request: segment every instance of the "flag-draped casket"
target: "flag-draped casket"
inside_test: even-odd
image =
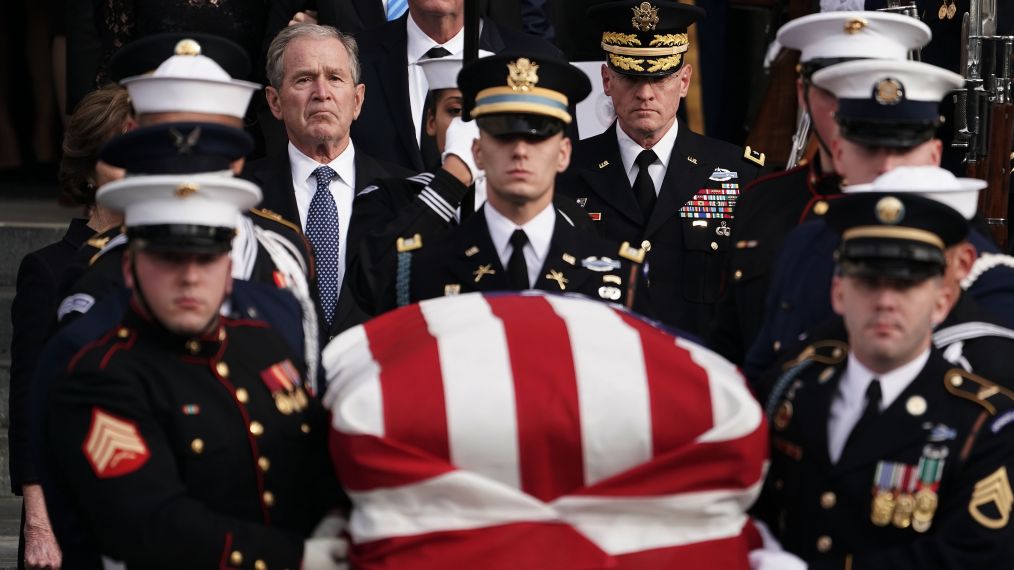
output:
[[[619,308],[581,298],[546,295],[482,295],[477,293],[429,300],[383,315],[334,339],[323,354],[330,384],[324,401],[332,413],[331,452],[337,472],[354,504],[349,524],[354,568],[491,568],[496,569],[639,568],[747,568],[746,511],[759,493],[767,451],[765,422],[741,375],[730,363],[696,343],[674,336]]]

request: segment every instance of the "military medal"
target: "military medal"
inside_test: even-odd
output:
[[[896,503],[894,497],[893,492],[889,490],[878,490],[875,494],[872,505],[871,514],[871,522],[878,527],[882,527],[886,526],[890,523]]]
[[[915,495],[915,507],[912,516],[912,527],[916,532],[923,533],[928,531],[939,502],[937,492],[942,475],[945,459],[948,454],[948,448],[926,445],[924,449],[917,468],[918,476],[918,490]]]
[[[263,382],[270,392],[278,411],[284,415],[288,415],[303,410],[308,404],[305,394],[299,387],[299,372],[289,360],[277,363],[262,371],[261,376]]]

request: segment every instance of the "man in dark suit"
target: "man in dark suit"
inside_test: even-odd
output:
[[[365,86],[360,82],[356,40],[329,27],[311,24],[289,26],[277,35],[269,48],[267,69],[270,85],[266,90],[268,104],[275,117],[283,121],[289,141],[286,150],[250,164],[245,175],[262,186],[264,194],[263,206],[302,227],[313,248],[316,263],[318,298],[323,330],[330,335],[340,323],[358,319],[355,304],[338,302],[347,261],[346,251],[354,251],[355,244],[346,243],[354,195],[374,179],[384,176],[407,174],[387,168],[357,149],[350,137],[349,126],[358,116],[365,97]]]
[[[395,300],[397,305],[435,297],[477,291],[538,289],[557,292],[580,292],[597,299],[632,304],[638,264],[645,253],[627,243],[621,245],[581,232],[564,212],[552,205],[557,175],[568,167],[572,142],[562,133],[572,118],[567,110],[570,103],[583,99],[591,90],[584,73],[562,61],[502,54],[478,60],[461,71],[458,78],[465,102],[479,128],[479,136],[472,148],[477,166],[485,171],[487,200],[481,209],[432,245],[425,244],[419,234],[399,238]]]
[[[651,3],[630,0],[599,5],[588,11],[604,31],[601,36],[607,62],[602,69],[603,87],[616,109],[617,122],[603,133],[575,145],[574,166],[584,171],[584,184],[569,185],[560,189],[583,206],[603,236],[640,245],[647,253],[638,310],[692,333],[703,333],[723,287],[723,261],[731,246],[732,211],[740,186],[754,179],[764,161],[763,154],[693,133],[675,117],[682,97],[688,93],[693,69],[683,59],[689,47],[687,28],[704,15],[703,10],[674,1],[658,0]]]
[[[407,14],[376,29],[361,38],[363,82],[372,95],[363,105],[361,117],[352,127],[352,136],[363,149],[379,158],[418,172],[436,169],[438,157],[428,138],[423,144],[422,122],[424,102],[428,87],[422,70],[415,64],[421,60],[461,53],[464,46],[464,21],[463,0],[409,0],[409,10]],[[495,53],[520,50],[531,56],[548,56],[561,59],[561,52],[546,41],[510,29],[483,17],[478,48]]]

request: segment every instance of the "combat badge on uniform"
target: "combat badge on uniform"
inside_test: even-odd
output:
[[[101,479],[111,478],[126,475],[135,471],[142,467],[150,457],[150,452],[135,423],[112,415],[97,407],[93,407],[91,424],[83,446],[83,450],[96,476]]]

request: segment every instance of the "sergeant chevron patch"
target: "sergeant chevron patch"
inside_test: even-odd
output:
[[[104,479],[121,476],[134,472],[144,465],[150,457],[150,453],[134,422],[118,418],[97,407],[93,407],[92,419],[88,434],[83,445],[83,450],[97,477]]]

